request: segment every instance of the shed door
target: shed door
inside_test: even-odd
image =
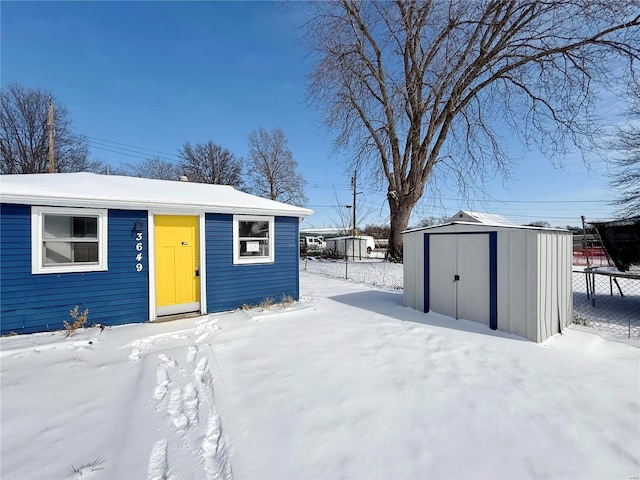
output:
[[[457,235],[457,257],[459,281],[455,282],[457,289],[457,318],[466,319],[489,325],[490,288],[489,235],[485,234],[475,234],[471,235]]]
[[[456,297],[457,291],[454,281],[454,277],[457,273],[457,235],[430,235],[429,244],[430,257],[429,262],[429,287],[430,310],[452,317],[457,318],[457,301]]]
[[[490,248],[489,233],[481,234],[429,234],[429,264],[428,287],[429,309],[457,319],[466,319],[489,325],[490,321],[490,300],[491,296],[490,279]]]
[[[155,256],[156,310],[158,316],[200,311],[199,279],[199,217],[189,216],[172,216],[156,215],[154,220],[155,234]]]

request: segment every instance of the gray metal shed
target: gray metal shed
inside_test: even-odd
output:
[[[335,252],[338,255],[346,257],[349,259],[357,260],[368,259],[367,242],[366,238],[356,237],[351,236],[347,237],[335,237],[326,239],[326,250]]]
[[[537,342],[542,342],[571,323],[572,313],[572,234],[564,230],[452,221],[446,224],[403,232],[404,252],[404,305],[425,312],[433,311],[459,319],[466,319],[485,324],[491,328],[519,335]]]

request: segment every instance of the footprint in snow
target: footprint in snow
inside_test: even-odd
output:
[[[187,355],[187,359],[186,360],[188,365],[192,366],[195,362],[196,356],[198,352],[198,348],[197,345],[192,345],[188,347]]]
[[[157,379],[157,383],[154,394],[154,398],[158,401],[162,400],[168,391],[169,379],[167,371],[165,368],[161,367],[156,371]]]
[[[147,480],[167,480],[168,476],[168,469],[167,446],[168,443],[166,439],[160,439],[153,446],[149,461],[147,477]]]

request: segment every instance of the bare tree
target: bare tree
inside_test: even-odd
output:
[[[376,239],[388,240],[390,228],[388,225],[367,224],[365,228],[362,230],[362,234],[372,236]]]
[[[524,225],[526,226],[537,227],[546,228],[550,228],[551,226],[551,224],[549,222],[545,221],[535,221]]]
[[[328,215],[332,225],[339,229],[339,235],[342,236],[351,235],[352,231],[352,206],[343,204],[335,203],[332,214]]]
[[[357,236],[361,230],[357,225],[366,225],[368,220],[375,214],[370,206],[363,205],[360,201],[357,206],[357,212],[356,225],[353,224],[353,199],[349,198],[347,201],[341,200],[341,196],[334,188],[334,199],[332,213],[329,217],[331,224],[341,230],[340,235],[351,235],[355,233]]]
[[[179,167],[191,182],[230,185],[239,188],[243,187],[242,172],[242,165],[240,159],[223,147],[208,140],[208,143],[192,145],[187,142],[180,151],[179,155],[182,159]]]
[[[425,191],[426,184],[443,175],[453,175],[462,190],[478,185],[487,174],[508,175],[510,162],[501,144],[508,128],[526,142],[536,142],[547,154],[562,158],[563,148],[572,144],[584,148],[594,131],[593,112],[595,94],[604,82],[619,80],[614,73],[626,76],[625,65],[632,67],[640,55],[638,2],[634,0],[610,2],[586,0],[477,0],[402,1],[374,2],[341,0],[315,3],[317,11],[308,24],[309,40],[318,57],[310,77],[310,97],[322,110],[328,127],[338,132],[335,146],[350,149],[360,167],[369,167],[385,185],[390,212],[390,256],[402,257],[402,231],[406,228],[412,210]]]
[[[630,121],[626,127],[617,128],[617,137],[612,147],[620,154],[614,161],[615,173],[612,179],[612,186],[617,189],[618,197],[614,203],[618,207],[617,214],[621,218],[640,215],[640,83],[636,83],[630,93],[632,102],[629,112]]]
[[[2,103],[0,113],[0,173],[5,174],[28,174],[49,172],[48,142],[49,132],[48,121],[49,101],[54,98],[50,92],[37,89],[29,89],[16,84],[10,84],[2,89],[0,95]],[[67,109],[59,103],[54,101],[55,109],[54,123],[55,135],[54,150],[56,172],[85,171],[99,171],[103,168],[100,162],[88,160],[88,148],[84,138],[72,132]]]
[[[436,225],[440,225],[446,223],[450,220],[451,216],[442,215],[440,216],[430,216],[421,218],[418,223],[417,228],[427,227]]]
[[[250,188],[253,194],[273,200],[300,206],[306,204],[307,199],[304,193],[305,180],[297,170],[298,165],[289,149],[287,140],[282,129],[276,128],[270,131],[261,128],[256,131],[251,132],[249,136],[249,155],[250,167],[249,176],[251,183]]]
[[[181,174],[180,166],[170,161],[157,157],[153,157],[134,164],[128,164],[124,169],[124,174],[127,175],[136,177],[156,179],[167,180],[177,180]]]

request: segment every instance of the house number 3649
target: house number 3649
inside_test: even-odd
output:
[[[138,253],[137,253],[135,257],[136,261],[137,262],[135,267],[137,272],[141,272],[143,269],[142,261],[143,257],[142,253],[141,253],[143,249],[143,245],[142,242],[143,236],[142,232],[137,232],[136,235],[136,240],[137,242],[135,248]]]

